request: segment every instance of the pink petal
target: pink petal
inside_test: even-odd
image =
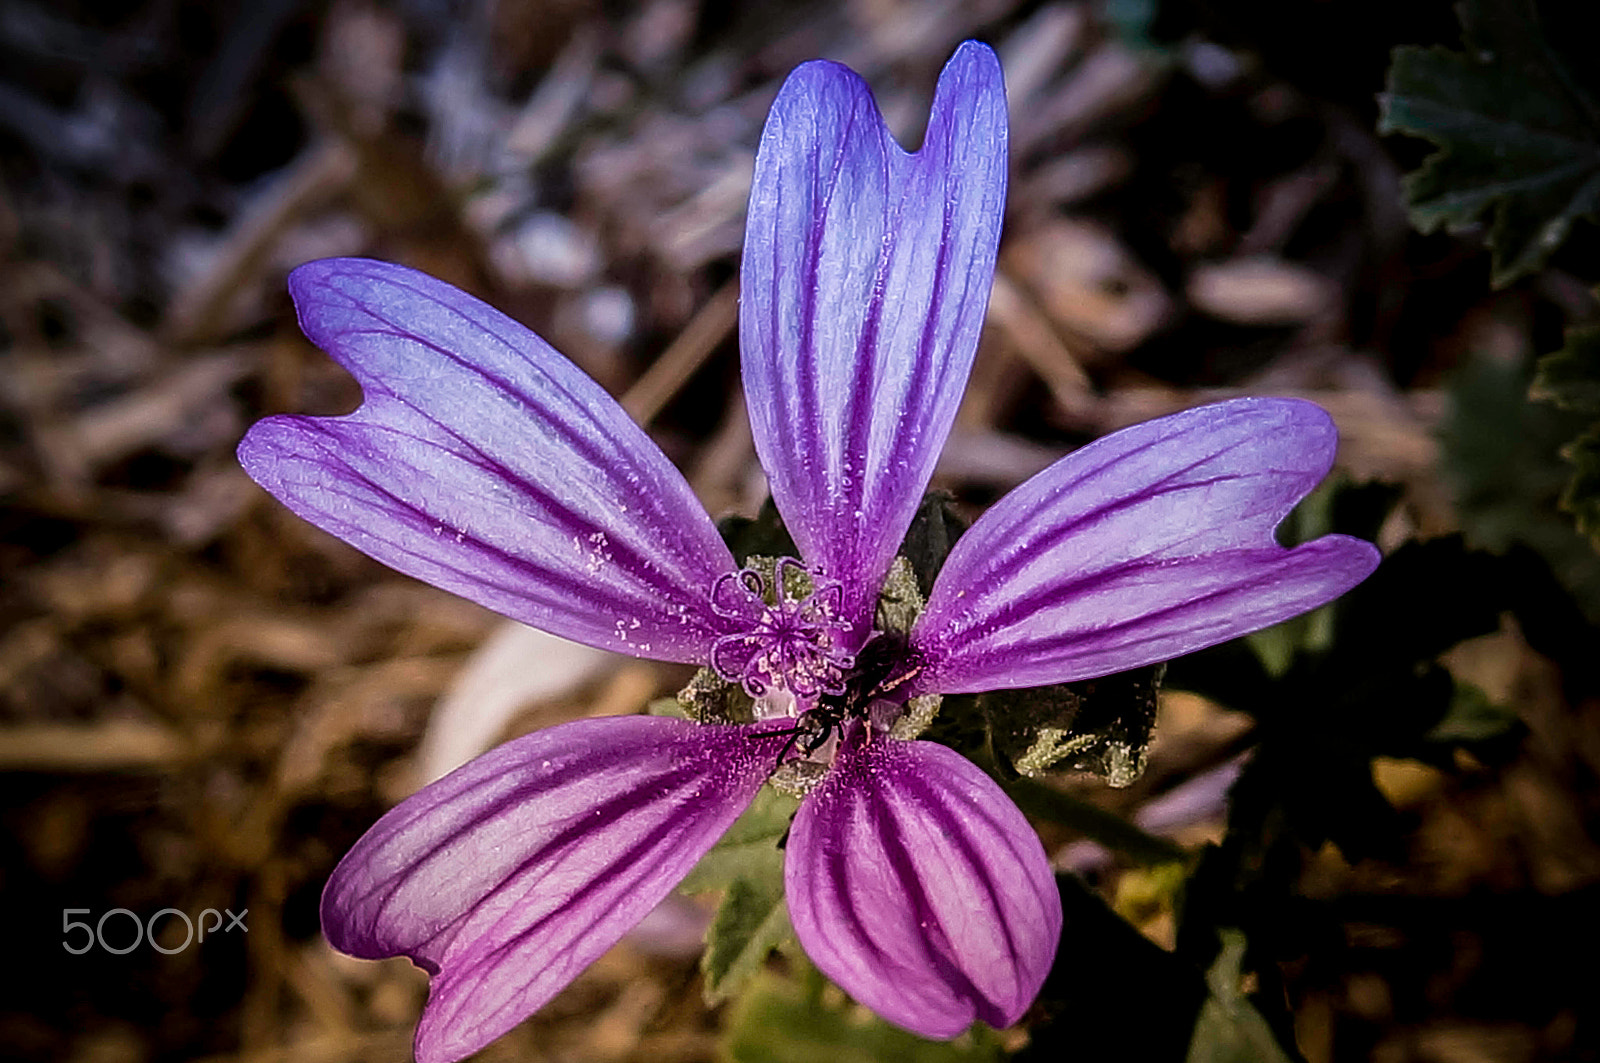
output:
[[[786,866],[787,901],[799,941],[819,968],[859,1001],[888,1020],[922,1036],[947,1039],[958,1035],[977,1018],[999,1028],[1015,1023],[1036,996],[1054,958],[1061,926],[1060,900],[1046,855],[1027,820],[987,775],[949,748],[929,742],[878,738],[863,744],[846,740],[832,770],[802,804],[791,829]]]
[[[909,525],[959,404],[985,315],[1003,210],[1007,160],[1007,117],[999,63],[988,47],[968,41],[952,57],[939,82],[923,146],[915,156],[904,153],[889,134],[864,82],[847,68],[821,60],[803,65],[789,77],[774,104],[757,154],[741,275],[743,376],[757,449],[785,523],[805,559],[846,584],[845,616],[864,631],[885,573]]]
[[[1337,442],[1335,427],[1321,407],[1299,400],[1242,399],[1206,406],[1118,431],[1074,452],[1010,493],[982,516],[954,546],[912,633],[912,643],[926,662],[915,689],[951,693],[1043,685],[1100,676],[1179,656],[1277,623],[1335,599],[1370,574],[1380,557],[1365,541],[1333,534],[1288,550],[1275,543],[1273,529],[1330,470]]]
[[[605,391],[526,328],[454,287],[403,267],[368,260],[338,259],[309,263],[291,274],[290,285],[305,333],[357,377],[364,391],[364,405],[346,417],[273,417],[254,425],[238,450],[245,470],[296,513],[390,566],[535,627],[592,646],[657,659],[703,662],[722,627],[708,606],[711,585],[734,561],[681,475]]]
[[[384,816],[341,861],[322,895],[322,927],[333,947],[366,959],[404,954],[433,974],[428,1002],[415,1036],[418,1063],[451,1063],[488,1044],[547,1002],[659,903],[747,806],[774,766],[785,738],[766,737],[752,728],[704,726],[669,718],[635,716],[584,720],[549,728],[505,744],[417,793]]]

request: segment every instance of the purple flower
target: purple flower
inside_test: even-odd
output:
[[[823,972],[888,1020],[928,1037],[952,1038],[977,1018],[999,1027],[1016,1021],[1035,996],[1054,956],[1062,911],[1040,840],[994,782],[953,750],[890,729],[910,698],[1086,679],[1173,657],[1270,625],[1331,600],[1368,575],[1378,558],[1370,544],[1336,536],[1284,550],[1271,530],[1330,468],[1336,439],[1329,417],[1309,402],[1249,398],[1189,411],[1110,435],[1068,456],[999,502],[958,541],[910,630],[878,630],[878,599],[956,412],[983,322],[1003,212],[1007,125],[1000,70],[990,49],[967,43],[941,75],[923,148],[908,156],[892,141],[863,82],[843,66],[817,61],[796,69],[776,99],[757,154],[742,272],[742,367],[757,449],[800,557],[741,570],[678,471],[600,387],[524,327],[442,282],[384,262],[330,259],[296,269],[289,282],[305,333],[359,378],[366,401],[344,418],[273,417],[253,427],[239,449],[245,469],[297,513],[391,566],[559,636],[641,657],[698,664],[754,700],[751,721],[718,725],[651,717],[580,720],[513,740],[418,793],[383,817],[339,864],[323,895],[323,928],[335,947],[363,958],[405,954],[434,975],[415,1046],[422,1063],[456,1060],[485,1045],[545,1003],[668,894],[784,762],[817,777],[795,816],[786,852],[787,899],[798,939]]]

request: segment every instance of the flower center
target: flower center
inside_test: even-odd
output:
[[[739,683],[752,698],[759,699],[778,689],[811,706],[821,695],[841,695],[845,689],[845,674],[855,660],[846,647],[851,624],[839,616],[842,600],[842,584],[813,572],[792,558],[779,558],[773,566],[770,589],[763,575],[750,567],[720,577],[712,587],[711,606],[718,616],[734,621],[736,630],[714,642],[710,664],[726,681]]]

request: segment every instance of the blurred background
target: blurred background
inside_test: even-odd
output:
[[[615,393],[686,473],[712,513],[755,515],[765,493],[742,407],[735,336],[738,256],[755,142],[778,83],[797,62],[825,55],[861,72],[903,143],[917,144],[938,71],[960,40],[978,36],[1002,55],[1012,116],[1011,192],[999,271],[973,381],[936,479],[967,517],[1071,448],[1122,425],[1232,395],[1300,395],[1326,406],[1342,430],[1338,470],[1286,535],[1346,530],[1377,540],[1392,561],[1348,607],[1173,666],[1147,751],[1147,726],[1082,719],[1086,733],[1132,728],[1142,775],[1090,760],[1033,783],[1032,803],[1070,896],[1063,951],[1041,1004],[1019,1029],[932,1048],[892,1035],[781,956],[724,1004],[706,1005],[697,960],[709,900],[676,901],[483,1058],[618,1061],[1064,1058],[1523,1061],[1600,1058],[1595,957],[1600,951],[1599,557],[1561,504],[1586,418],[1562,407],[1594,361],[1600,257],[1582,130],[1600,142],[1588,87],[1570,84],[1578,190],[1538,213],[1410,215],[1401,181],[1442,144],[1403,134],[1423,120],[1380,102],[1396,45],[1463,49],[1457,12],[1444,0],[863,0],[738,4],[706,0],[452,0],[5,2],[0,13],[0,907],[15,981],[0,1003],[0,1043],[7,1058],[93,1062],[405,1060],[427,980],[403,961],[364,963],[334,954],[318,935],[317,895],[341,853],[393,802],[497,740],[579,715],[634,712],[684,685],[684,669],[610,657],[544,638],[383,568],[293,517],[242,475],[232,450],[252,420],[274,412],[346,413],[358,390],[296,331],[283,280],[296,263],[329,255],[373,255],[433,272],[523,320]],[[1573,5],[1476,0],[1466,8],[1558,27],[1543,70],[1598,39]],[[1531,398],[1538,357],[1569,354]],[[1513,79],[1486,96],[1537,95]]]

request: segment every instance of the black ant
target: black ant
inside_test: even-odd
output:
[[[788,739],[776,760],[779,765],[785,763],[791,752],[798,748],[800,759],[807,758],[828,741],[836,731],[842,734],[845,725],[852,717],[850,710],[838,700],[825,697],[818,706],[803,713],[797,718],[795,727],[787,731],[774,732],[775,735],[787,735]]]
[[[816,706],[799,715],[793,730],[773,732],[774,736],[787,735],[788,739],[776,762],[780,765],[784,764],[792,751],[798,749],[801,758],[807,758],[837,733],[841,738],[849,721],[867,718],[872,702],[903,685],[921,670],[920,664],[912,660],[903,637],[880,634],[868,642],[857,657],[854,665],[846,676],[843,694],[821,696]]]

